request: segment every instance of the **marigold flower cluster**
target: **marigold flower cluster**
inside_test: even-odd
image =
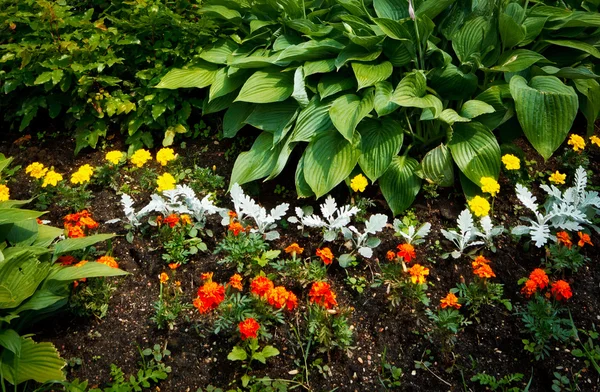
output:
[[[409,263],[416,257],[416,253],[412,244],[405,243],[397,246],[398,251],[396,254],[397,257],[402,258],[404,262]]]
[[[157,181],[157,191],[160,192],[175,189],[176,181],[176,179],[169,173],[165,173],[157,177],[156,183]]]
[[[156,160],[161,166],[165,166],[171,161],[175,160],[177,156],[172,148],[162,148],[157,152],[156,156]]]
[[[300,247],[297,243],[292,243],[292,244],[285,248],[284,251],[289,254],[292,254],[293,257],[303,254],[304,248]]]
[[[556,172],[551,175],[550,174],[549,180],[551,183],[556,184],[565,184],[566,174],[563,174],[561,173],[557,170]]]
[[[529,279],[526,281],[524,286],[521,290],[521,293],[528,297],[534,294],[538,289],[541,290],[547,287],[549,283],[549,279],[546,273],[543,269],[537,268],[529,275]]]
[[[500,190],[500,186],[499,184],[494,178],[490,177],[481,177],[480,181],[481,185],[481,188],[482,192],[491,194],[493,198],[494,197],[495,197]]]
[[[257,339],[257,333],[260,328],[260,324],[253,318],[247,318],[238,324],[238,326],[240,333],[242,341],[251,338]]]
[[[573,241],[571,240],[571,236],[566,231],[556,232],[557,243],[565,246],[570,249],[573,245]],[[588,233],[578,232],[579,241],[576,243],[580,247],[584,247],[587,243],[587,245],[594,246]]]
[[[10,196],[10,190],[6,185],[2,184],[0,184],[0,202],[9,200]]]
[[[105,255],[97,259],[96,262],[107,265],[108,266],[112,268],[119,268],[119,266],[117,262],[113,257]]]
[[[429,269],[420,265],[421,264],[414,264],[409,270],[408,268],[408,272],[411,277],[411,282],[414,284],[422,284],[426,283],[426,279],[425,277],[429,275]]]
[[[63,219],[64,227],[67,231],[67,236],[71,238],[80,238],[86,236],[86,230],[90,230],[98,228],[99,224],[92,218],[90,213],[86,210],[83,210],[80,212],[66,215]]]
[[[479,255],[472,263],[473,273],[480,278],[485,279],[496,277],[496,276],[492,269],[490,265],[489,266],[490,261],[483,256]]]
[[[228,231],[232,232],[234,236],[238,236],[240,233],[245,231],[244,227],[240,223],[236,221],[232,221],[229,225],[228,227]]]
[[[440,300],[440,305],[442,309],[450,307],[451,308],[460,309],[461,305],[461,304],[458,303],[458,299],[455,294],[450,292],[451,293],[448,293],[446,297]]]
[[[90,181],[92,174],[93,176],[94,169],[91,165],[87,164],[83,164],[85,165],[80,166],[78,170],[71,175],[71,180],[70,178],[71,183],[76,184],[83,184]]]
[[[330,309],[337,306],[336,295],[331,289],[330,285],[328,283],[320,281],[312,284],[309,294],[310,302],[325,307],[326,309]]]
[[[468,201],[468,205],[471,211],[478,217],[482,217],[488,215],[490,210],[490,204],[487,199],[477,195]]]
[[[237,273],[230,277],[228,285],[238,290],[243,290],[242,280],[242,276]]]
[[[193,302],[193,306],[196,307],[201,314],[206,313],[218,307],[221,302],[225,299],[225,288],[224,286],[212,281],[212,273],[202,274],[202,278],[206,282],[198,289],[197,296]]]
[[[33,162],[26,167],[25,172],[31,176],[32,178],[39,179],[45,176],[49,169],[45,167],[42,163],[38,162]]]
[[[520,169],[520,159],[516,156],[512,154],[506,154],[501,158],[502,162],[505,166],[506,170],[510,170],[511,171]]]
[[[130,158],[130,162],[134,165],[139,168],[143,167],[146,163],[152,159],[152,156],[149,151],[148,151],[144,149],[139,149],[134,152],[134,153]]]
[[[364,175],[360,174],[359,174],[352,178],[352,179],[350,184],[351,188],[354,192],[364,192],[364,191],[368,185],[368,181]]]
[[[584,138],[579,135],[575,134],[571,134],[569,139],[568,141],[568,145],[572,146],[572,149],[577,152],[583,151],[585,147],[585,142]]]
[[[264,276],[258,276],[251,282],[250,291],[254,294],[265,299],[272,306],[278,309],[285,307],[290,311],[294,310],[298,305],[298,301],[296,296],[293,292],[289,291],[282,286],[275,287],[271,280]]]
[[[183,215],[179,216],[176,214],[172,214],[163,219],[162,215],[157,217],[156,222],[159,226],[163,224],[167,224],[170,228],[174,228],[175,226],[181,222],[183,224],[191,224],[191,220],[189,216],[187,215]]]
[[[47,172],[47,173],[44,177],[43,182],[41,186],[44,188],[48,186],[48,185],[55,186],[59,183],[58,182],[63,180],[63,176],[53,170],[51,170]]]
[[[325,265],[329,265],[333,262],[334,256],[330,249],[331,248],[326,247],[325,248],[319,249],[316,250],[316,255],[321,258],[321,259]]]
[[[114,165],[118,165],[123,159],[125,155],[122,151],[114,150],[107,153],[106,152],[105,158],[107,161]]]
[[[556,300],[560,301],[570,299],[572,296],[572,292],[570,286],[565,280],[559,280],[551,284],[551,293]]]

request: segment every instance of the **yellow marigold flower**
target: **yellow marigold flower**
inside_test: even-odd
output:
[[[164,272],[163,272],[159,275],[159,279],[161,284],[165,284],[169,279],[169,276]]]
[[[2,184],[0,184],[0,201],[5,201],[9,200],[10,195],[10,191],[8,187],[6,185]]]
[[[566,174],[563,174],[561,173],[557,170],[556,172],[552,174],[549,178],[549,181],[555,184],[565,184]]]
[[[160,192],[175,189],[176,180],[175,179],[170,173],[164,173],[164,174],[158,177],[157,182],[158,188],[156,189]]]
[[[570,138],[569,139],[568,144],[572,146],[573,150],[577,152],[582,151],[585,147],[585,140],[579,135],[575,134],[571,134]]]
[[[48,185],[55,186],[59,183],[58,182],[63,180],[63,176],[53,170],[49,171],[48,171],[44,178],[42,185],[45,189]]]
[[[364,192],[365,189],[368,184],[368,180],[361,174],[359,174],[352,178],[350,186],[354,192]]]
[[[169,162],[176,159],[176,154],[175,154],[173,149],[169,148],[162,148],[157,152],[156,157],[157,162],[158,162],[163,166],[167,165],[168,163]]]
[[[520,168],[520,159],[516,156],[512,154],[504,154],[506,155],[502,156],[502,161],[505,166],[506,170],[519,170]]]
[[[468,202],[469,207],[474,214],[478,217],[482,217],[488,215],[490,209],[490,205],[488,201],[484,198],[480,196],[476,196]]]
[[[130,159],[131,163],[140,168],[145,165],[148,161],[152,159],[150,152],[144,149],[138,149],[131,157]]]
[[[500,189],[499,183],[493,178],[491,177],[481,177],[480,181],[481,185],[481,188],[482,192],[491,194],[494,198]]]
[[[72,174],[71,179],[71,183],[76,184],[83,184],[89,181],[90,181],[92,175],[94,171],[94,168],[88,164],[83,164],[77,171]]]
[[[116,150],[108,152],[105,156],[105,159],[109,162],[115,165],[119,164],[122,159],[123,159],[124,153],[120,151]]]
[[[600,146],[600,138],[594,135],[592,135],[589,139],[591,143],[597,145],[599,148]]]
[[[429,275],[429,269],[424,267],[419,264],[415,264],[409,269],[408,270],[409,275],[410,273],[412,283],[415,284],[421,284],[426,283],[426,279],[425,276]]]
[[[48,170],[49,169],[45,168],[43,164],[38,162],[33,162],[35,163],[32,163],[26,167],[26,173],[30,175],[32,177],[38,179],[42,178],[47,172]]]

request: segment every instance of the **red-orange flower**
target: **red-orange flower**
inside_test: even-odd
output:
[[[61,265],[66,266],[72,265],[77,263],[78,261],[74,256],[70,255],[62,255],[64,256],[60,256],[56,261],[56,263],[60,263]]]
[[[230,277],[229,284],[230,286],[235,288],[240,291],[243,290],[242,279],[241,275],[237,274],[234,274],[234,275]]]
[[[99,263],[101,263],[113,268],[119,268],[119,266],[115,259],[113,257],[109,256],[103,256],[95,260]]]
[[[327,248],[317,249],[316,251],[316,255],[321,258],[321,260],[325,263],[323,264],[330,265],[332,262],[334,257],[330,249],[331,248],[325,247]]]
[[[396,253],[394,251],[390,250],[388,250],[386,254],[386,256],[387,260],[392,261],[396,258]]]
[[[271,280],[264,276],[257,276],[251,283],[250,288],[251,292],[259,296],[263,296],[270,290],[274,288],[274,284]]]
[[[260,328],[259,323],[253,318],[248,318],[238,324],[242,340],[245,340],[249,338],[257,338],[257,333]]]
[[[558,243],[561,243],[566,246],[570,249],[572,245],[572,242],[570,237],[568,233],[564,231],[561,231],[556,234],[557,239]]]
[[[413,246],[411,244],[405,243],[397,246],[398,251],[397,254],[398,257],[402,257],[405,262],[409,263],[412,259],[416,257],[416,253]]]
[[[210,280],[198,289],[197,297],[192,304],[198,309],[200,313],[205,313],[217,307],[224,300],[225,296],[225,287],[217,283]]]
[[[201,274],[201,278],[202,280],[206,280],[211,281],[214,274],[213,272],[206,272]]]
[[[426,281],[425,276],[429,275],[429,269],[421,266],[420,264],[414,264],[409,270],[408,268],[408,272],[411,276],[411,280],[413,284],[424,284]]]
[[[303,253],[304,249],[305,248],[300,247],[297,243],[292,243],[292,244],[287,247],[286,247],[284,251],[289,254],[295,255],[299,255]]]
[[[537,290],[538,286],[536,282],[530,279],[528,279],[525,283],[525,284],[521,290],[521,293],[527,297],[529,297],[534,294]]]
[[[549,279],[547,275],[543,269],[537,268],[532,271],[532,272],[529,277],[529,279],[533,281],[537,286],[538,288],[543,289],[549,284]]]
[[[176,226],[179,223],[180,219],[176,214],[172,214],[167,217],[163,219],[163,223],[168,224],[170,228],[172,228]]]
[[[82,216],[77,223],[78,226],[82,226],[88,229],[94,229],[98,228],[99,224],[89,216]]]
[[[289,295],[287,290],[282,286],[277,286],[267,292],[266,295],[267,302],[272,306],[278,309],[282,308],[286,305],[287,299]]]
[[[493,271],[489,265],[490,264],[484,264],[474,269],[474,274],[483,279],[488,278],[496,277],[495,273]]]
[[[286,306],[288,311],[291,311],[298,307],[298,301],[297,297],[293,292],[289,291],[288,292],[288,296],[286,302]]]
[[[232,232],[234,236],[238,236],[240,232],[243,232],[244,230],[243,226],[238,222],[231,222],[229,225],[228,230]]]
[[[336,296],[330,288],[329,284],[325,282],[315,282],[311,287],[309,294],[309,296],[311,303],[315,303],[324,307],[327,309],[337,306]]]
[[[82,228],[78,226],[73,226],[68,229],[68,234],[67,234],[69,238],[80,238],[85,237],[85,234]]]
[[[175,270],[180,267],[181,264],[177,263],[169,263],[168,265],[171,270]]]
[[[445,308],[450,307],[457,309],[461,308],[461,304],[458,303],[458,299],[455,294],[454,294],[450,292],[446,297],[440,300],[441,306],[441,308]]]
[[[579,247],[583,247],[586,244],[593,246],[593,243],[592,243],[589,235],[585,233],[579,232],[578,233],[579,238],[578,245]]]
[[[552,284],[551,288],[551,292],[554,297],[558,300],[566,300],[572,297],[572,292],[570,286],[567,282],[563,280],[560,280]]]
[[[489,264],[491,262],[483,256],[481,255],[479,255],[472,263],[472,268],[475,269],[483,265]]]

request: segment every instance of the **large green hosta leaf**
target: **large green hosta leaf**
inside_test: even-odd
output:
[[[45,262],[41,262],[35,257],[34,253],[28,250],[19,250],[6,257],[0,265],[0,309],[8,309],[16,307],[33,294],[41,283],[46,277],[52,264]]]
[[[490,69],[494,71],[507,72],[518,72],[526,69],[537,62],[545,59],[545,57],[538,53],[529,50],[521,49],[510,51],[508,51],[502,54],[498,61],[498,64]]]
[[[348,94],[337,98],[333,103],[329,111],[332,122],[335,127],[348,141],[352,141],[355,129],[362,119],[370,113],[373,109],[374,94],[371,88],[371,91],[367,91],[364,95],[362,99],[358,96],[353,94]]]
[[[431,108],[434,118],[437,118],[443,110],[443,105],[439,98],[430,94],[426,94],[426,79],[424,74],[418,70],[409,74],[402,79],[396,88],[392,96],[391,101],[395,104],[406,107]]]
[[[329,114],[329,110],[332,104],[332,101],[326,102],[322,102],[316,94],[310,101],[308,106],[300,111],[296,124],[291,136],[291,142],[310,142],[314,137],[323,132],[332,129],[333,125]]]
[[[459,168],[470,180],[479,185],[481,177],[490,177],[497,179],[499,175],[501,154],[497,140],[493,133],[488,130],[485,126],[477,122],[471,122],[467,123],[456,123],[453,130],[452,137],[448,145],[452,153],[454,160]]]
[[[381,191],[395,216],[400,213],[410,206],[413,202],[420,189],[421,181],[414,173],[418,166],[418,162],[413,158],[405,156],[395,156],[387,170],[379,180]]]
[[[241,185],[255,180],[269,176],[276,166],[282,148],[282,144],[273,147],[273,134],[266,132],[262,132],[257,138],[249,151],[241,153],[237,158],[231,175],[230,186],[236,183]]]
[[[356,62],[352,63],[352,67],[358,84],[358,89],[360,89],[374,85],[378,82],[384,81],[390,77],[393,71],[393,65],[389,61],[385,61],[379,64],[364,64]]]
[[[240,101],[254,103],[267,103],[283,101],[290,97],[294,89],[294,76],[293,72],[266,71],[261,70],[254,73],[245,83],[242,87],[235,101]]]
[[[385,18],[394,20],[398,20],[409,17],[408,6],[408,0],[374,0],[373,5],[376,13],[379,18]]]
[[[362,141],[362,154],[359,158],[358,162],[362,170],[373,183],[386,171],[390,164],[393,157],[397,155],[403,143],[403,129],[399,122],[387,118],[380,120],[368,119],[363,121],[359,124],[358,128]]]
[[[389,114],[396,110],[399,106],[391,101],[394,89],[391,83],[387,81],[377,83],[375,87],[374,108],[378,115],[381,117]]]
[[[29,380],[34,380],[40,383],[55,380],[61,381],[65,379],[62,369],[65,365],[54,345],[50,343],[36,343],[29,337],[21,337],[21,346],[20,357],[8,350],[3,351],[0,365],[3,377],[14,386]]]
[[[304,177],[307,183],[318,198],[326,194],[330,191],[337,185],[349,176],[356,165],[361,152],[360,141],[360,134],[356,132],[352,142],[347,141],[339,132],[331,131],[323,134],[309,143],[303,155],[304,161],[303,165]]]
[[[454,168],[451,154],[449,149],[443,144],[431,150],[424,156],[420,166],[419,176],[429,182],[436,184],[441,187],[448,187],[454,185]]]
[[[166,74],[156,86],[156,88],[170,89],[187,88],[203,88],[211,85],[214,81],[218,71],[217,65],[207,63],[207,64],[188,69],[173,69]]]
[[[515,103],[518,120],[526,136],[535,149],[547,160],[566,138],[578,111],[578,98],[573,88],[565,85],[557,78],[553,76],[537,76],[532,79],[529,85],[523,77],[516,75],[510,80],[510,90]]]

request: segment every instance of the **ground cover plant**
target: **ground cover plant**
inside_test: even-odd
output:
[[[597,391],[600,384],[599,315],[600,139],[597,72],[599,17],[597,1],[328,0],[88,1],[84,2],[0,0],[0,109],[3,115],[0,163],[0,389],[20,391],[388,391]]]

